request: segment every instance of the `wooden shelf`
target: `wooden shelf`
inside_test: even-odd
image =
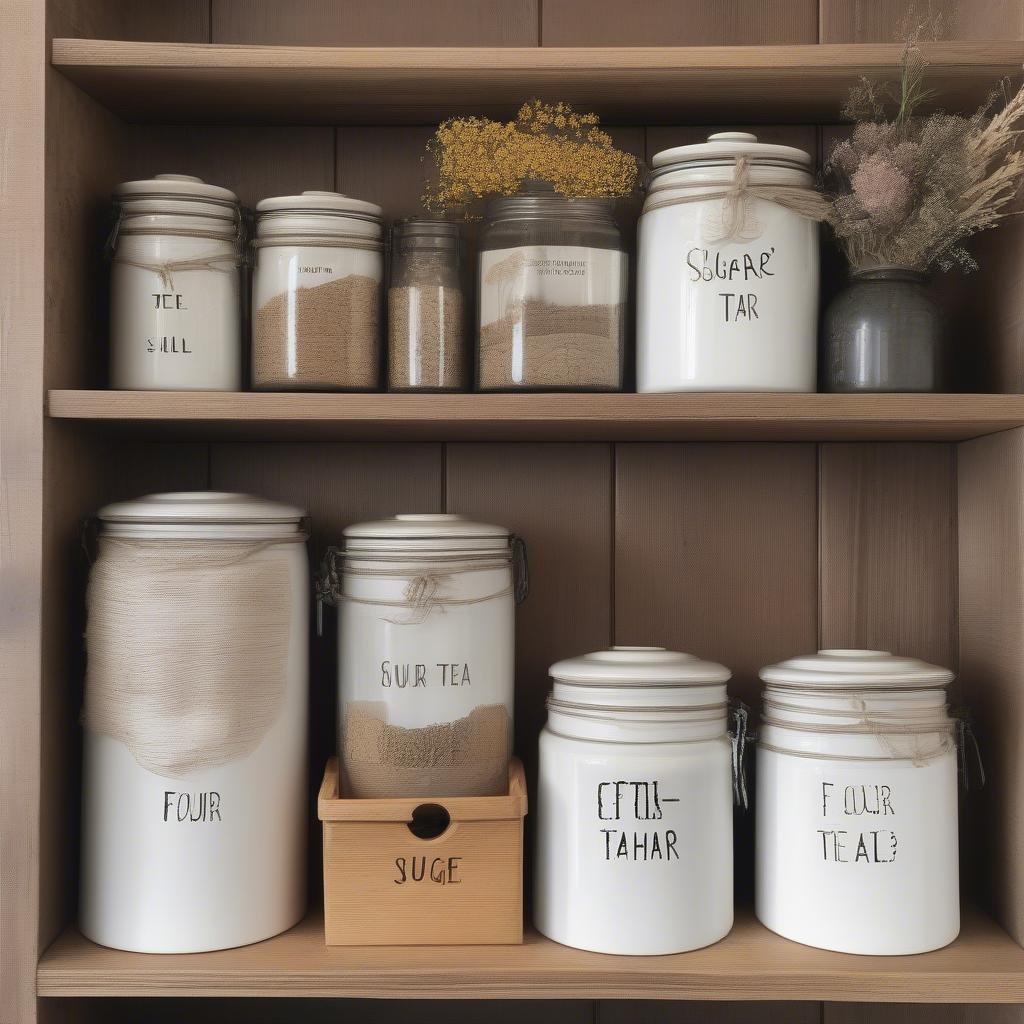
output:
[[[887,44],[683,47],[349,48],[160,43],[55,38],[52,48],[52,64],[113,111],[128,119],[168,122],[426,123],[464,111],[508,115],[527,97],[558,98],[596,110],[608,121],[640,119],[644,124],[758,120],[755,109],[771,122],[835,122],[849,88],[860,76],[897,77],[901,46]],[[1019,77],[1024,59],[1024,41],[934,43],[924,48],[929,62],[927,85],[936,91],[935,102],[950,110],[974,110],[1002,77]]]
[[[762,928],[748,909],[739,915],[733,933],[717,945],[686,954],[656,957],[620,957],[588,953],[558,945],[528,930],[523,946],[358,948],[324,946],[321,917],[315,913],[286,934],[251,946],[211,953],[164,956],[126,953],[97,946],[69,928],[44,955],[38,969],[39,996],[280,996],[416,998],[623,998],[1006,1003],[1024,1001],[1024,951],[992,921],[977,913],[967,914],[960,938],[945,950],[909,957],[861,957],[832,953],[789,942]]]
[[[49,416],[58,419],[93,422],[104,429],[152,436],[287,439],[641,441],[963,440],[1024,425],[1024,395],[957,395],[699,394],[646,395],[628,394],[485,394],[427,395],[290,393],[142,392],[55,390],[49,393]]]

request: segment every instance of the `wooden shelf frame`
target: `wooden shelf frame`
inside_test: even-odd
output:
[[[835,120],[851,83],[860,77],[897,78],[902,47],[896,44],[674,47],[507,47],[473,48],[362,47],[354,48],[160,43],[60,38],[53,40],[52,60],[55,67],[112,111],[130,121],[204,122],[359,123],[426,123],[461,112],[509,114],[527,97],[556,98],[595,109],[609,122],[643,119],[645,123],[696,123],[727,119],[751,120],[751,95],[776,122],[809,123]],[[984,101],[996,81],[1021,75],[1024,41],[933,43],[925,48],[935,101],[950,110],[973,111]]]
[[[959,441],[1024,426],[1024,395],[961,395],[696,394],[463,394],[445,395],[177,392],[136,392],[56,390],[49,393],[49,417],[88,423],[109,431],[143,431],[167,437],[201,436],[226,438],[531,441],[681,441],[914,440]]]
[[[960,937],[944,950],[908,957],[867,957],[833,953],[787,941],[761,927],[749,909],[740,911],[733,931],[721,942],[705,949],[673,956],[627,957],[589,953],[556,944],[528,928],[522,946],[402,947],[325,947],[320,913],[314,913],[289,932],[265,942],[232,950],[170,956],[127,953],[96,946],[71,928],[44,954],[38,970],[38,989],[41,996],[306,996],[359,998],[486,998],[772,1000],[1024,1003],[1024,950],[987,918],[975,912],[966,915]]]

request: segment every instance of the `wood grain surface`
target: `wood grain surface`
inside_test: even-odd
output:
[[[398,998],[512,998],[649,999],[903,1001],[942,1003],[952,1000],[1011,1002],[1024,1000],[1024,950],[990,921],[974,912],[966,914],[961,936],[948,948],[919,956],[877,958],[833,953],[789,942],[761,928],[748,910],[740,910],[733,932],[718,944],[685,954],[654,957],[607,956],[560,946],[528,930],[521,946],[408,947],[383,958],[378,948],[324,947],[319,913],[280,937],[235,950],[159,957],[120,952],[96,946],[71,929],[43,956],[38,975],[40,995],[201,996],[287,995]]]
[[[528,46],[537,44],[539,0],[411,0],[290,0],[286,3],[263,0],[212,0],[212,39],[213,43],[338,46]]]
[[[821,639],[822,647],[881,649],[919,658],[956,669],[957,659],[956,473],[953,449],[942,445],[822,445],[820,453]]]
[[[911,0],[820,0],[820,42],[825,43],[854,42],[884,42],[903,41],[909,28],[913,28],[929,10],[940,16],[940,38],[966,40],[1001,39],[1024,39],[1024,6],[1017,0],[932,0],[927,4],[915,3]]]
[[[602,47],[359,48],[231,46],[64,39],[53,40],[53,63],[66,75],[125,118],[152,122],[374,124],[428,124],[460,112],[508,116],[529,96],[562,100],[596,110],[608,124],[750,121],[752,95],[769,122],[817,123],[835,119],[852,82],[860,75],[897,76],[902,47],[892,44],[842,44],[819,46]],[[950,110],[975,110],[1001,77],[1019,75],[1024,55],[1024,41],[932,43],[925,48],[934,100]]]
[[[816,0],[722,0],[711,4],[701,0],[647,0],[626,10],[618,0],[544,0],[541,9],[541,40],[544,45],[565,46],[613,45],[622,46],[685,46],[814,43],[818,41],[818,13]]]

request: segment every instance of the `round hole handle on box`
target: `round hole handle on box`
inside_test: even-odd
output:
[[[418,806],[413,810],[411,819],[407,826],[412,834],[418,838],[425,840],[436,839],[446,832],[451,823],[451,817],[447,809],[437,803],[426,803]]]

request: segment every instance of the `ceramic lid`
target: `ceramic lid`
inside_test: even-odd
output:
[[[248,495],[225,492],[198,491],[152,494],[137,499],[110,504],[100,509],[98,516],[104,523],[121,524],[155,524],[191,525],[229,523],[244,524],[277,524],[298,523],[306,514],[299,508]]]
[[[740,156],[749,156],[754,163],[788,164],[809,171],[812,163],[810,154],[797,148],[783,145],[760,143],[754,134],[736,131],[728,131],[709,135],[707,142],[668,149],[655,154],[651,162],[652,168],[657,169],[696,163],[704,164],[727,163]]]
[[[344,530],[346,552],[352,553],[358,551],[375,552],[385,551],[432,552],[509,551],[510,531],[504,527],[475,522],[460,515],[427,513],[423,514],[400,514],[387,519],[351,525]]]
[[[632,687],[640,688],[660,685],[691,686],[724,683],[731,678],[731,672],[723,665],[713,662],[700,660],[694,656],[657,647],[639,647],[617,646],[610,649],[595,652],[557,662],[548,670],[551,677],[559,682],[623,688]]]
[[[349,197],[337,192],[309,190],[297,195],[266,198],[258,202],[256,209],[259,213],[278,212],[352,214],[372,218],[382,218],[383,210],[381,206],[365,201]]]
[[[886,651],[830,649],[822,650],[815,654],[797,657],[762,669],[760,673],[761,680],[774,685],[796,688],[821,689],[916,689],[947,686],[953,679],[955,674],[947,669],[913,658],[895,656]]]
[[[238,200],[236,195],[228,189],[207,183],[195,176],[175,174],[158,174],[154,178],[122,182],[114,188],[114,197],[123,200],[156,197],[164,199],[199,200],[212,200],[221,203],[237,204]]]

